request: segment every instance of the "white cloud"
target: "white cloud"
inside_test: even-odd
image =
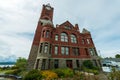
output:
[[[60,24],[68,20],[74,25],[74,24],[78,23],[80,27],[80,31],[84,27],[91,31],[93,39],[95,43],[97,49],[101,51],[101,53],[103,56],[107,56],[109,53],[109,56],[114,56],[114,54],[113,53],[120,50],[119,47],[120,47],[118,43],[120,43],[119,33],[120,27],[119,28],[120,22],[120,8],[119,10],[120,4],[119,6],[120,2],[119,0],[77,0],[74,1],[70,0],[59,0],[61,1],[55,0],[35,0],[37,1],[31,0],[2,0],[4,1],[0,1],[0,45],[0,54],[4,56],[15,55],[18,57],[20,56],[22,57],[26,57],[27,59],[30,50],[33,38],[33,35],[35,31],[39,17],[41,12],[42,6],[44,4],[50,3],[54,8],[54,25],[56,24]]]

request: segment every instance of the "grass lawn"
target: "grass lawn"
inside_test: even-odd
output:
[[[0,70],[0,74],[5,74],[6,72],[10,72],[15,70]]]

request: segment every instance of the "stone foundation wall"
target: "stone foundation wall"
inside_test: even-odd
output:
[[[30,54],[28,59],[27,66],[27,70],[30,70],[34,68],[34,66],[37,56],[38,50],[38,46],[34,45],[31,47],[31,49]]]
[[[86,59],[72,58],[66,58],[68,59],[64,58],[51,58],[53,59],[47,58],[42,58],[39,60],[41,60],[45,59],[46,61],[45,65],[45,69],[54,69],[55,67],[54,66],[54,62],[55,64],[54,60],[58,60],[58,68],[66,68],[67,66],[66,62],[67,60],[71,60],[72,62],[72,69],[77,68],[78,68],[79,65],[79,69],[83,63],[83,61],[87,60],[91,60],[91,58]],[[97,66],[100,67],[100,65],[98,61],[100,60],[96,60],[96,65],[95,65],[93,61],[94,66]],[[77,66],[76,60],[78,60],[79,64]],[[38,64],[42,66],[42,61],[41,64]],[[41,69],[41,67],[38,68]],[[48,68],[48,66],[49,66],[49,67]]]

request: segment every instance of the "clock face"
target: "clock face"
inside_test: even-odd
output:
[[[47,6],[46,8],[47,10],[51,10],[51,8]]]

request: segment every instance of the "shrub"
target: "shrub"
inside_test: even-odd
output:
[[[10,70],[5,73],[6,74],[19,75],[17,74],[21,71],[18,69],[13,69],[15,70]]]
[[[85,62],[84,60],[82,67],[83,71],[90,72],[90,73],[94,73],[95,75],[99,74],[99,72],[100,68],[95,66],[93,66],[93,64],[90,60],[86,60]]]
[[[41,71],[42,77],[46,79],[46,80],[50,80],[58,78],[57,74],[55,72],[48,70],[44,70],[46,71]]]
[[[18,69],[20,68],[16,66],[12,66],[11,69]]]
[[[83,66],[90,69],[93,69],[93,64],[90,60],[86,60],[83,62]]]
[[[85,68],[84,69],[85,72],[94,73],[95,75],[99,74],[99,71],[97,70]]]
[[[65,77],[65,75],[63,71],[61,70],[63,69],[56,69],[52,70],[58,75],[58,77],[62,78],[60,77]]]
[[[61,77],[59,78],[64,77],[73,77],[74,73],[72,72],[74,71],[69,68],[61,68],[60,69],[56,69],[52,70],[56,73],[57,73],[58,77]]]
[[[109,80],[120,80],[120,71],[116,71],[114,67],[112,70],[112,72],[110,72],[108,76]]]
[[[76,72],[75,74],[78,78],[79,76],[79,80],[84,80],[85,78],[85,77],[84,73],[80,72]]]
[[[42,75],[41,77],[40,71],[36,70],[32,70],[26,74],[23,80],[41,80],[41,79]]]

